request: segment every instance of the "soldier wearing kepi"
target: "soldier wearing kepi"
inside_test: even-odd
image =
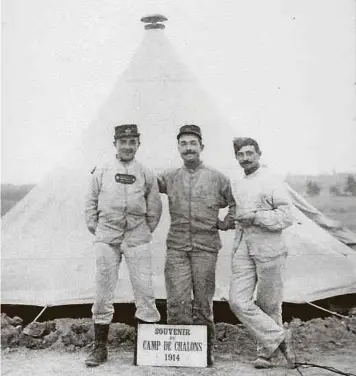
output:
[[[158,176],[160,192],[168,195],[171,223],[167,241],[167,253],[165,267],[165,278],[167,297],[167,320],[169,324],[204,324],[208,326],[208,366],[213,364],[212,343],[214,336],[213,305],[213,298],[215,290],[215,275],[218,252],[221,247],[221,243],[218,230],[227,230],[234,226],[234,214],[235,204],[229,179],[219,172],[203,164],[200,159],[200,154],[203,150],[202,136],[200,128],[195,125],[186,125],[181,127],[178,136],[178,149],[184,162],[183,167],[166,171]],[[223,222],[218,219],[219,209],[229,207],[229,211]],[[193,291],[193,306],[190,298]]]
[[[136,309],[135,317],[140,322],[156,322],[160,321],[160,315],[156,307],[152,282],[151,254],[149,244],[151,240],[151,234],[155,229],[159,222],[162,210],[162,205],[158,189],[156,176],[148,169],[135,160],[135,155],[140,144],[140,135],[135,124],[115,126],[114,145],[117,150],[116,158],[105,165],[94,169],[92,175],[90,186],[85,205],[85,216],[88,230],[95,235],[96,271],[96,290],[95,301],[92,308],[95,336],[94,349],[86,360],[86,366],[96,366],[107,360],[107,342],[109,326],[112,320],[114,311],[113,302],[113,294],[117,283],[119,267],[124,254],[134,294]]]
[[[293,223],[292,204],[283,182],[259,164],[261,153],[258,143],[254,139],[248,138],[236,138],[233,142],[236,157],[245,173],[245,177],[236,187],[235,193],[236,205],[236,218],[238,222],[232,262],[232,277],[229,301],[231,309],[237,317],[256,338],[258,343],[257,350],[257,358],[254,363],[256,368],[271,368],[271,359],[277,349],[281,350],[288,362],[289,368],[294,368],[295,359],[290,343],[290,333],[282,328],[282,310],[283,288],[282,272],[286,261],[287,249],[281,238],[282,231],[287,228]],[[256,288],[256,303],[253,297]]]

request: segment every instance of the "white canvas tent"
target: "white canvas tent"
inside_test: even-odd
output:
[[[82,144],[74,148],[63,168],[53,171],[2,219],[2,304],[20,304],[44,306],[89,303],[93,302],[95,262],[92,244],[93,238],[87,230],[84,221],[83,211],[84,197],[91,168],[113,155],[112,138],[114,126],[121,123],[137,123],[142,134],[141,145],[137,158],[157,171],[181,164],[176,148],[176,136],[179,126],[188,123],[201,125],[204,139],[205,150],[202,156],[204,162],[221,170],[233,178],[239,169],[233,155],[232,146],[232,132],[187,69],[182,63],[167,40],[163,29],[148,29],[138,50],[131,63],[116,84],[113,91],[83,135]],[[356,292],[356,252],[334,238],[295,208],[298,221],[285,235],[290,248],[286,276],[285,302],[307,302],[332,296]],[[156,298],[165,299],[163,269],[165,254],[165,240],[169,225],[166,201],[163,196],[165,205],[164,214],[153,239],[154,259],[154,275]],[[222,233],[223,245],[218,262],[216,300],[224,300],[228,298],[231,244],[234,233]],[[122,267],[115,295],[115,302],[129,302],[134,299],[126,268]]]

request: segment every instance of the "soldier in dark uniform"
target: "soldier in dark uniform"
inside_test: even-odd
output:
[[[175,324],[206,324],[208,328],[208,351],[209,355],[208,366],[213,364],[212,343],[214,336],[213,305],[213,298],[215,291],[215,275],[218,252],[221,247],[221,242],[218,230],[227,230],[234,227],[234,218],[235,204],[229,179],[218,171],[205,165],[200,159],[200,154],[204,148],[200,127],[193,125],[186,125],[181,127],[177,137],[178,143],[178,149],[184,162],[182,168],[168,170],[158,176],[160,192],[168,195],[171,224],[167,240],[167,256],[165,266],[165,276],[167,295],[167,307],[168,323]],[[226,207],[230,209],[223,222],[218,219],[219,210]],[[194,297],[192,306],[191,297],[192,291]]]

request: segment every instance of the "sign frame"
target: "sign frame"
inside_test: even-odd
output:
[[[139,366],[178,367],[204,368],[208,367],[209,351],[212,351],[208,345],[208,326],[203,324],[189,324],[185,325],[171,324],[143,323],[138,323],[135,336],[134,365]]]

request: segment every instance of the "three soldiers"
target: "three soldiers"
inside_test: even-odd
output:
[[[235,203],[229,179],[219,172],[205,165],[199,157],[204,148],[201,130],[197,125],[183,125],[177,134],[178,147],[183,163],[182,167],[165,171],[157,177],[134,159],[140,142],[137,126],[128,124],[115,127],[114,144],[117,150],[116,158],[107,164],[93,170],[85,212],[88,229],[95,235],[95,246],[97,271],[96,278],[96,298],[92,309],[95,332],[95,346],[85,363],[89,366],[96,366],[108,359],[106,346],[109,325],[113,316],[113,294],[117,282],[119,266],[123,254],[127,263],[136,303],[136,319],[140,322],[159,322],[160,316],[155,304],[152,282],[151,257],[149,242],[161,216],[162,206],[159,193],[167,194],[171,224],[167,239],[167,253],[164,273],[167,293],[167,320],[169,324],[205,324],[208,328],[208,366],[213,364],[213,341],[214,337],[213,298],[215,291],[215,275],[218,251],[222,247],[218,230],[234,229],[237,222],[237,241],[233,250],[232,275],[229,304],[232,310],[240,320],[259,339],[255,368],[267,368],[271,366],[270,359],[278,348],[284,353],[290,367],[294,366],[288,335],[283,329],[281,313],[282,295],[282,279],[281,274],[286,258],[286,250],[280,238],[282,230],[292,224],[291,203],[283,186],[259,165],[260,150],[256,141],[251,139],[234,139],[235,155],[247,175],[236,191]],[[223,221],[219,220],[219,210],[228,207],[228,212]],[[253,293],[257,283],[257,302],[253,301]]]

